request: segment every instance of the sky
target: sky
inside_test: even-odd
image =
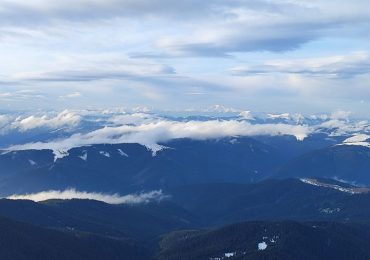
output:
[[[205,1],[185,0],[28,0],[0,0],[0,110],[75,109],[143,106],[153,109],[174,111],[202,109],[216,104],[239,109],[265,112],[316,113],[343,110],[362,116],[370,117],[370,15],[370,0],[308,0],[209,0]]]

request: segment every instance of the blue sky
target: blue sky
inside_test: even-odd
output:
[[[359,115],[370,116],[370,29],[370,2],[363,0],[348,1],[342,0],[312,1],[277,0],[273,1],[247,0],[210,0],[206,1],[184,0],[180,1],[164,0],[67,0],[60,1],[33,0],[0,0],[0,110],[30,109],[44,109],[124,107],[144,106],[157,109],[172,110],[199,109],[217,104],[246,110],[261,111],[312,113],[340,110],[349,110]]]

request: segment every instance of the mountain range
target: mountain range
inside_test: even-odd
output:
[[[4,231],[0,238],[1,259],[38,259],[52,256],[56,259],[285,259],[349,259],[370,259],[367,240],[370,233],[370,187],[370,146],[367,123],[342,118],[293,116],[285,114],[259,117],[244,113],[228,116],[162,116],[151,114],[128,114],[80,115],[66,111],[54,117],[36,116],[12,118],[2,129],[0,164],[0,228]],[[31,239],[33,233],[39,234],[35,239]]]

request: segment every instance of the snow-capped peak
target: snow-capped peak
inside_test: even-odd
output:
[[[343,141],[342,145],[354,145],[368,147],[370,148],[370,143],[368,140],[370,139],[370,135],[364,134],[356,134],[351,137],[350,137]]]
[[[271,119],[284,119],[289,120],[290,118],[290,114],[288,113],[283,113],[281,114],[268,114],[267,117]]]

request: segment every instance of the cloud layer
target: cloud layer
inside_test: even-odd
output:
[[[311,131],[309,127],[300,125],[292,125],[279,123],[275,124],[251,124],[247,121],[227,120],[193,121],[183,122],[164,120],[151,123],[145,123],[137,125],[125,125],[113,127],[106,127],[84,134],[75,134],[67,138],[45,142],[39,142],[16,145],[10,147],[6,150],[12,151],[25,150],[43,150],[48,149],[53,150],[56,160],[68,155],[68,151],[73,148],[98,144],[140,143],[150,149],[154,154],[164,148],[161,144],[173,139],[184,138],[189,138],[198,140],[213,139],[221,138],[231,136],[249,136],[268,135],[272,136],[281,135],[293,135],[299,140],[303,140]]]
[[[166,148],[166,143],[171,140],[185,138],[197,140],[217,139],[242,136],[274,136],[289,135],[293,136],[298,140],[302,140],[312,134],[322,132],[327,133],[332,136],[346,136],[361,133],[370,134],[370,125],[368,120],[354,119],[350,111],[337,110],[331,114],[322,114],[304,115],[297,113],[262,113],[247,111],[216,105],[200,111],[185,111],[179,114],[171,112],[158,114],[152,112],[148,112],[148,108],[136,108],[129,111],[121,108],[113,110],[80,110],[56,112],[40,112],[34,115],[28,113],[4,114],[0,116],[0,148],[3,153],[26,150],[52,150],[54,154],[54,161],[67,156],[72,148],[103,144],[137,143],[147,147],[155,156],[158,151]]]
[[[259,74],[284,73],[289,74],[299,74],[312,77],[342,78],[350,78],[370,72],[370,56],[366,53],[354,53],[354,54],[343,56],[333,56],[311,59],[289,60],[280,60],[270,61],[262,65],[232,68],[231,71],[234,75],[241,76],[249,76]]]
[[[82,117],[72,112],[67,111],[69,110],[64,110],[54,117],[50,118],[46,115],[39,117],[33,115],[25,118],[19,118],[12,123],[12,127],[17,128],[21,131],[26,131],[31,129],[44,127],[52,129],[57,129],[61,127],[72,127],[78,125]]]
[[[63,191],[57,190],[52,190],[29,194],[21,195],[13,195],[8,197],[8,199],[17,200],[31,200],[36,202],[54,199],[70,200],[71,199],[87,199],[100,201],[111,204],[131,204],[148,203],[154,201],[160,201],[164,199],[168,198],[168,196],[163,194],[161,190],[144,193],[132,194],[121,196],[118,194],[109,194],[90,192],[82,191],[78,191],[74,189],[68,189]]]
[[[370,91],[365,83],[370,80],[369,61],[369,1],[361,0],[356,1],[334,0],[330,1],[264,0],[213,0],[205,1],[185,0],[181,1],[159,0],[74,0],[56,1],[36,0],[32,1],[4,0],[0,2],[0,55],[2,59],[0,66],[0,100],[3,109],[11,110],[29,108],[66,109],[96,108],[112,106],[149,106],[167,110],[195,108],[217,104],[236,106],[244,110],[286,112],[328,112],[336,109],[353,110],[359,113],[368,114]]]

